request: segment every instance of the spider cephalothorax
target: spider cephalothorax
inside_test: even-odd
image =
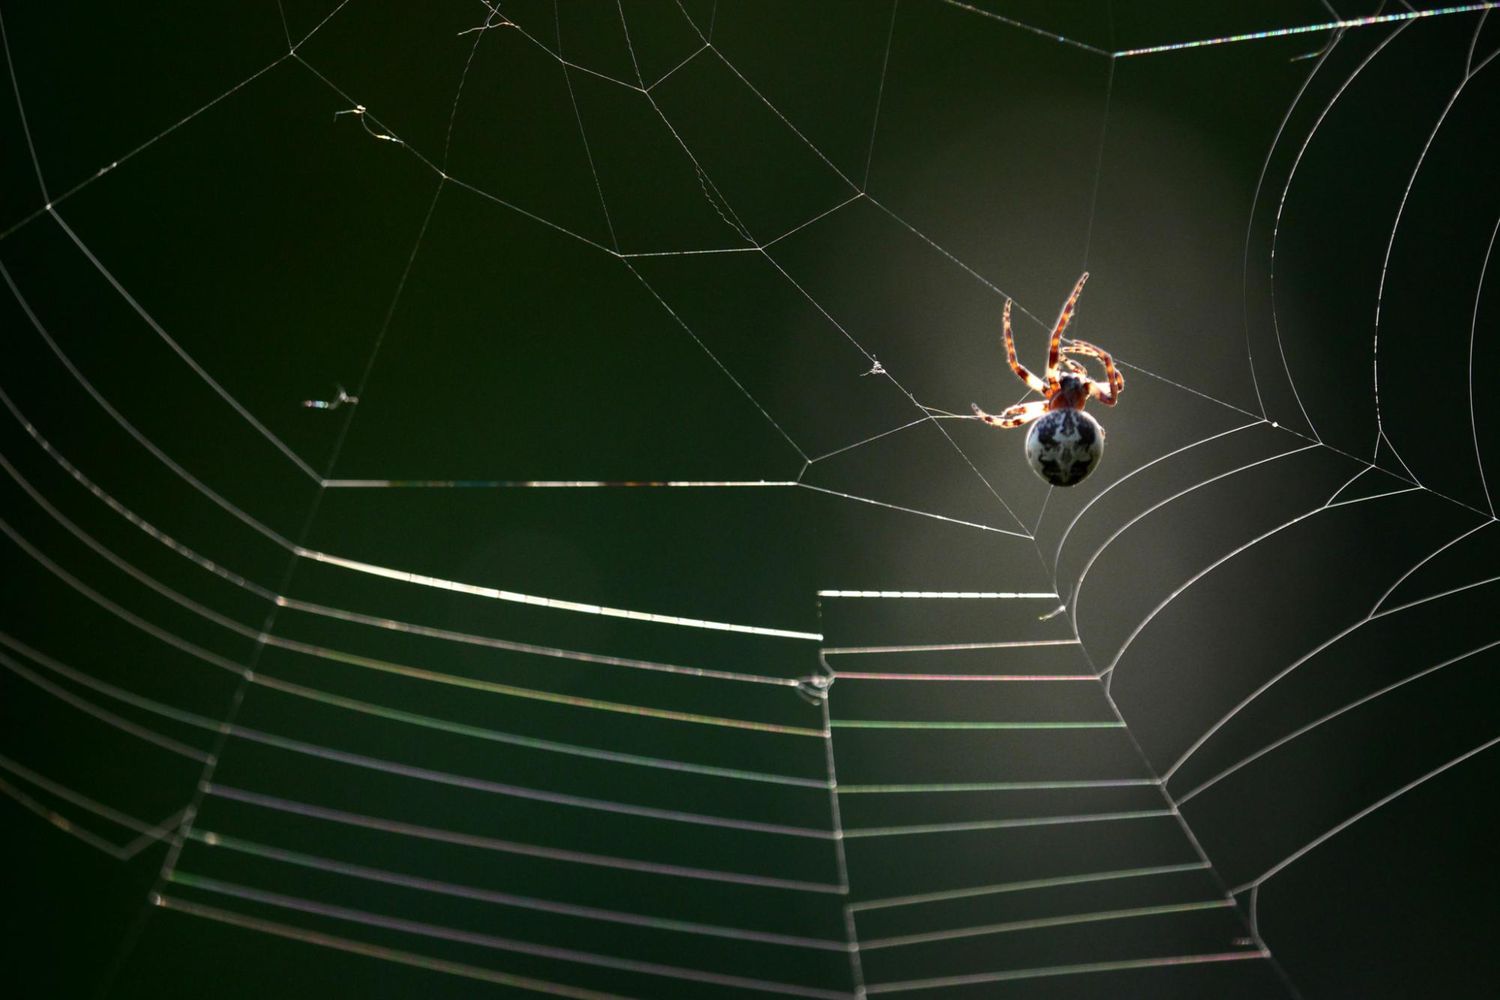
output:
[[[1010,319],[1012,301],[1007,299],[1003,314],[1004,341],[1010,367],[1029,388],[1043,395],[1043,400],[1017,404],[994,416],[973,405],[975,417],[994,427],[1011,428],[1033,423],[1026,440],[1026,455],[1035,473],[1054,486],[1074,486],[1093,471],[1102,453],[1105,432],[1095,419],[1082,411],[1090,397],[1113,407],[1123,388],[1123,380],[1108,353],[1087,342],[1076,340],[1062,346],[1062,336],[1071,319],[1088,276],[1086,271],[1077,281],[1058,318],[1051,335],[1047,367],[1042,378],[1035,375],[1018,361]],[[1098,359],[1104,367],[1106,380],[1092,380],[1083,364],[1066,354]]]

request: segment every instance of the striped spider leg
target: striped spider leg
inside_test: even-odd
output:
[[[971,403],[976,418],[991,426],[1010,428],[1031,424],[1025,443],[1028,462],[1040,478],[1054,486],[1072,486],[1086,478],[1098,463],[1104,443],[1104,429],[1083,409],[1090,398],[1113,407],[1123,389],[1124,381],[1108,352],[1082,340],[1061,343],[1089,274],[1085,271],[1078,279],[1051,332],[1046,369],[1040,377],[1019,362],[1011,322],[1012,301],[1007,299],[1003,313],[1003,338],[1009,366],[1031,391],[1041,394],[1042,399],[1019,403],[994,416]],[[1103,365],[1105,380],[1095,380],[1079,358],[1092,358]]]
[[[1062,337],[1074,314],[1079,296],[1089,276],[1085,271],[1079,278],[1061,311],[1050,337],[1047,365],[1043,377],[1039,377],[1020,362],[1015,346],[1011,320],[1012,300],[1007,299],[1002,316],[1003,339],[1010,368],[1031,390],[1042,394],[1044,400],[1018,404],[1007,409],[997,416],[986,413],[975,404],[971,404],[977,418],[992,426],[1009,428],[1023,425],[1062,405],[1077,408],[1080,404],[1074,400],[1074,386],[1093,385],[1082,365],[1061,355],[1069,353],[1108,358],[1102,351],[1090,345],[1075,351],[1072,344],[1064,349],[1061,344]],[[1071,376],[1065,383],[1059,372],[1064,370]],[[1089,394],[1104,401],[1105,396],[1084,389]],[[1063,398],[1057,404],[1052,401],[1061,394]],[[1115,394],[1110,391],[1109,406]]]

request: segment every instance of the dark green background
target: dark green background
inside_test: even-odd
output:
[[[1001,20],[935,0],[503,3],[514,25],[465,34],[488,14],[480,3],[250,1],[224,4],[0,4],[14,100],[0,101],[0,374],[4,512],[0,751],[4,756],[4,979],[27,997],[511,996],[508,989],[148,907],[167,845],[116,860],[23,809],[17,795],[119,845],[135,835],[68,802],[58,786],[152,823],[194,802],[203,765],[76,710],[80,698],[206,753],[216,734],[101,696],[48,663],[204,718],[410,766],[643,806],[833,830],[827,793],[606,764],[417,729],[248,684],[181,647],[338,696],[544,740],[826,780],[825,741],[638,718],[417,682],[255,642],[255,632],[464,677],[617,702],[816,729],[824,715],[791,691],[506,653],[277,609],[254,591],[192,563],[109,508],[104,496],[257,587],[333,608],[512,641],[790,679],[816,673],[818,643],[598,618],[405,585],[290,556],[289,545],[522,594],[825,635],[830,646],[1073,638],[1074,619],[1035,620],[1055,602],[819,602],[817,590],[1056,591],[1072,605],[1081,646],[994,654],[993,670],[1075,674],[1117,666],[1109,689],[1125,732],[922,736],[898,745],[863,730],[833,731],[841,782],[1160,775],[1245,695],[1387,603],[1421,602],[1349,632],[1237,717],[1168,783],[1174,796],[1325,714],[1455,656],[1472,654],[1340,716],[1181,807],[1219,878],[1162,888],[1167,903],[1245,883],[1333,827],[1497,734],[1493,568],[1495,297],[1497,69],[1458,83],[1500,45],[1500,17],[1468,13],[1349,30],[1308,34],[1113,59],[1109,51],[1329,20],[1326,3],[975,2]],[[906,992],[921,997],[1482,997],[1497,982],[1492,749],[1394,799],[1266,882],[1255,906],[1275,959]],[[223,744],[216,785],[528,844],[824,883],[838,880],[833,844],[539,804],[364,769],[234,735]],[[468,849],[300,818],[207,794],[193,828],[367,866],[585,905],[844,941],[842,897],[719,885]],[[846,956],[578,920],[349,879],[189,841],[177,871],[475,933],[846,993]],[[1098,475],[1052,495],[1024,466],[1019,433],[920,416],[1021,399],[998,342],[1000,307],[1014,296],[1023,358],[1039,366],[1045,326],[1081,269],[1092,271],[1073,332],[1116,353],[1128,382]],[[1190,857],[1181,827],[1172,819],[848,841],[850,899]],[[868,982],[1228,949],[1238,922],[1146,918],[864,955]],[[169,896],[442,960],[643,998],[764,994],[436,940],[222,895],[179,879]],[[833,719],[1098,720],[1109,706],[1000,685],[841,683],[829,699]],[[1161,808],[1159,793],[1134,790],[839,797],[845,827]],[[320,488],[317,479],[789,481],[767,488]],[[859,923],[861,939],[1036,916],[1005,896],[965,910]],[[1121,906],[1104,892],[1057,894],[1048,913]],[[357,408],[307,410],[339,383],[360,395]],[[1409,9],[1335,2],[1344,18]],[[122,564],[198,604],[174,602]]]

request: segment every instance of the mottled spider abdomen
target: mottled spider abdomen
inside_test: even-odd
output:
[[[1081,410],[1067,407],[1049,411],[1031,424],[1025,443],[1027,459],[1037,475],[1052,485],[1062,487],[1076,485],[1089,475],[1098,464],[1104,444],[1104,430],[1097,420]]]

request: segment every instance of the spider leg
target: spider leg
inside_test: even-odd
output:
[[[971,404],[975,413],[976,418],[992,426],[1004,428],[1018,427],[1038,418],[1047,412],[1048,404],[1045,400],[1017,404],[1010,407],[997,416],[986,413],[975,404]]]
[[[1088,342],[1082,341],[1075,341],[1063,349],[1067,353],[1096,358],[1101,362],[1105,370],[1107,382],[1090,380],[1090,396],[1106,405],[1115,405],[1124,385],[1123,377],[1116,368],[1109,353]]]
[[[1011,324],[1011,315],[1012,301],[1007,298],[1003,313],[1003,338],[1009,364],[1014,373],[1033,390],[1039,392],[1046,392],[1046,383],[1031,372],[1020,363],[1016,352]]]
[[[1061,340],[1065,331],[1071,320],[1085,283],[1089,276],[1088,272],[1084,272],[1077,281],[1070,296],[1063,306],[1051,336],[1045,379],[1051,385],[1056,385]]]

